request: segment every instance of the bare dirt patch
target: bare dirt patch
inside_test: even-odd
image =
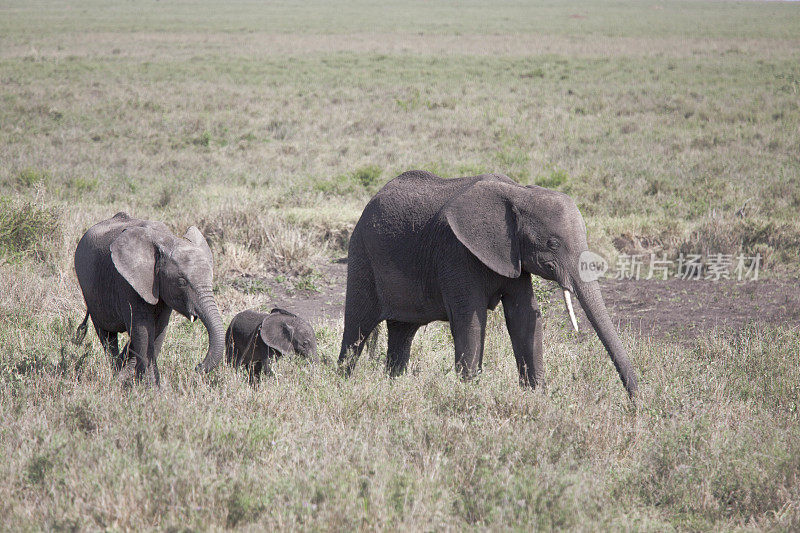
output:
[[[765,280],[742,282],[727,280],[713,282],[670,279],[665,281],[647,280],[601,280],[604,297],[613,319],[621,328],[643,335],[674,339],[680,341],[692,339],[702,332],[717,329],[737,329],[751,322],[778,325],[800,325],[800,284],[795,280]],[[326,320],[339,320],[343,315],[347,261],[340,259],[317,267],[322,277],[317,285],[318,291],[287,290],[283,284],[273,287],[270,305],[285,307],[315,322]],[[554,288],[550,299],[551,309],[563,308],[560,292]],[[556,311],[548,319],[566,323],[566,311],[563,315]],[[582,328],[588,327],[588,320],[581,310],[577,314]]]
[[[341,259],[319,265],[315,269],[321,276],[315,283],[317,290],[295,290],[285,284],[272,284],[269,306],[280,307],[290,310],[314,323],[326,320],[337,320],[343,316],[346,284],[347,265],[345,259]]]
[[[603,292],[613,318],[624,328],[659,337],[673,337],[678,341],[695,338],[700,332],[717,329],[737,329],[749,323],[781,325],[796,325],[800,323],[800,284],[793,280],[764,280],[743,282],[724,280],[714,282],[671,279],[664,281],[642,280],[636,281],[608,280],[603,283]]]

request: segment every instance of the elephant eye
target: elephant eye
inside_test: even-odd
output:
[[[187,283],[187,281],[185,278],[181,277],[179,277],[177,281],[178,286],[182,288],[186,287]]]
[[[554,237],[550,237],[547,242],[547,247],[554,251],[558,249],[560,245],[560,243],[558,239]]]

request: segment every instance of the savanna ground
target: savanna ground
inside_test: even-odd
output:
[[[800,528],[800,389],[797,270],[800,265],[800,6],[786,3],[638,2],[406,2],[383,6],[361,1],[289,3],[76,1],[67,3],[0,0],[0,519],[5,529],[496,529],[787,530]],[[159,361],[164,385],[159,391],[118,388],[93,333],[78,347],[68,341],[85,311],[72,266],[73,248],[88,226],[119,211],[163,221],[180,234],[193,223],[202,229],[215,251],[216,296],[226,321],[243,308],[298,304],[314,320],[323,354],[336,358],[341,328],[341,280],[348,236],[366,201],[387,179],[414,167],[453,177],[494,170],[573,195],[587,220],[590,245],[613,263],[620,254],[741,253],[762,256],[760,282],[619,282],[603,285],[640,377],[640,408],[633,410],[595,334],[569,332],[560,302],[545,303],[548,386],[544,393],[520,390],[500,309],[490,315],[483,375],[469,384],[456,380],[447,326],[434,323],[417,334],[408,375],[392,380],[382,374],[383,344],[364,356],[351,379],[341,378],[332,366],[311,367],[291,358],[278,362],[275,376],[253,390],[242,375],[223,366],[205,379],[192,371],[206,344],[204,328],[175,316]]]

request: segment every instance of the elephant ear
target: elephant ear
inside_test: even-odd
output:
[[[206,240],[202,234],[197,227],[191,225],[188,229],[184,237],[202,250],[210,262],[213,263],[213,256],[210,248]]]
[[[294,349],[293,345],[294,329],[284,318],[279,315],[269,315],[261,323],[259,334],[265,344],[284,355],[292,353]]]
[[[521,258],[518,231],[518,213],[511,200],[510,187],[517,186],[497,181],[478,181],[469,188],[448,202],[443,211],[445,220],[461,243],[486,266],[498,274],[511,278],[519,277],[521,270]]]
[[[125,230],[111,243],[110,248],[112,261],[116,269],[138,294],[149,304],[155,305],[159,299],[158,281],[156,275],[156,265],[159,251],[152,234],[149,230],[139,227],[133,227]]]

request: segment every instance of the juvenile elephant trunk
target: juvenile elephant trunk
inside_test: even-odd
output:
[[[630,397],[635,400],[638,386],[635,372],[627,356],[626,350],[618,336],[607,310],[597,281],[584,282],[577,276],[573,276],[573,285],[576,294],[587,316],[609,354],[614,365]]]
[[[200,294],[200,305],[198,311],[198,316],[208,331],[209,337],[209,346],[207,354],[203,362],[197,365],[196,370],[200,371],[209,372],[218,366],[224,354],[225,339],[225,333],[221,316],[210,289]]]

